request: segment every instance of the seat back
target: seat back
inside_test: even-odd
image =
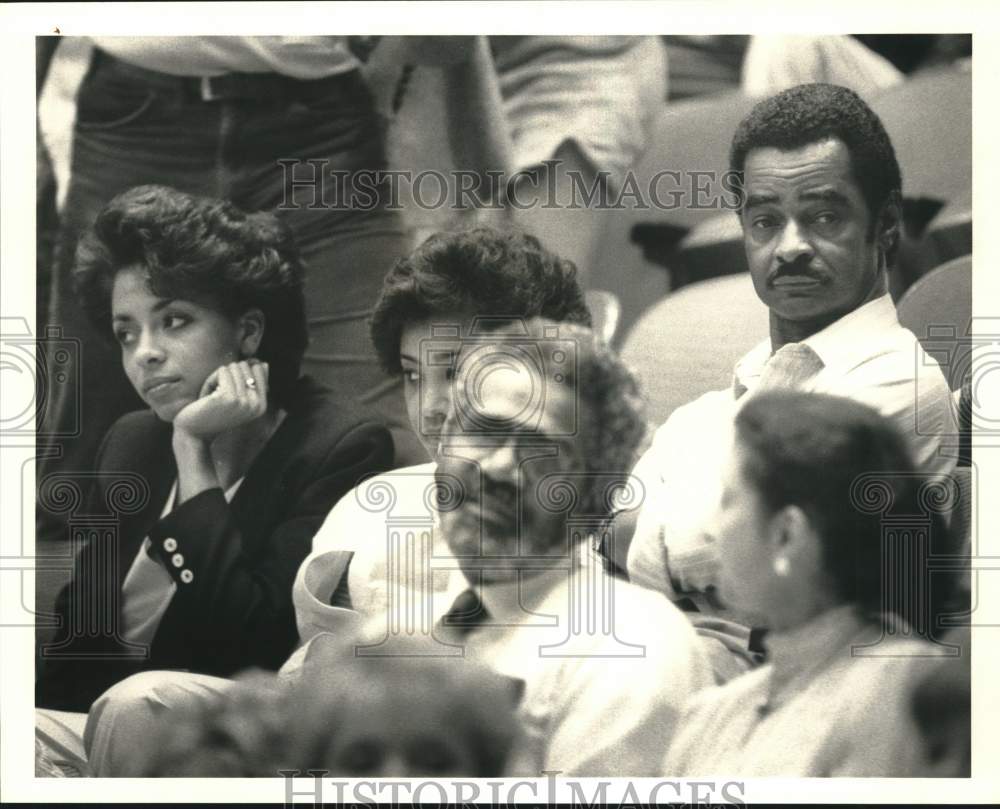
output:
[[[673,410],[706,392],[727,387],[731,384],[734,365],[749,349],[768,336],[768,311],[755,295],[748,272],[701,281],[670,294],[645,312],[624,340],[621,357],[636,371],[649,403],[649,416],[656,424],[664,422]]]
[[[970,335],[972,310],[972,256],[964,256],[942,264],[920,279],[907,290],[897,304],[899,319],[902,325],[912,331],[928,351],[936,357],[941,355],[942,346],[953,342],[954,351],[943,369],[952,391],[959,389],[964,381],[966,366],[971,345]]]

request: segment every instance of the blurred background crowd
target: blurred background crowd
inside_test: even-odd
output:
[[[85,301],[72,282],[78,244],[109,200],[135,186],[173,186],[182,192],[225,199],[248,211],[273,211],[290,229],[307,270],[304,319],[310,333],[301,371],[353,398],[392,433],[392,461],[371,450],[369,471],[426,465],[436,448],[422,439],[402,394],[409,367],[398,344],[388,350],[401,373],[390,373],[384,345],[371,345],[370,324],[388,316],[392,274],[427,272],[417,258],[396,264],[418,246],[436,261],[434,235],[482,226],[533,233],[551,253],[573,262],[589,315],[535,308],[513,313],[586,323],[636,373],[651,428],[663,424],[682,406],[732,383],[734,364],[770,334],[768,308],[752,294],[742,223],[726,200],[732,134],[760,100],[802,84],[820,82],[852,89],[883,122],[903,176],[898,253],[885,282],[900,319],[931,353],[942,337],[928,327],[954,323],[953,345],[969,345],[972,276],[971,35],[723,36],[303,37],[95,38],[39,39],[39,94],[37,324],[46,341],[80,340],[83,350],[46,365],[53,393],[39,428],[39,481],[84,474],[92,468],[102,437],[124,412],[142,407],[145,389],[121,373],[120,348],[97,339]],[[257,775],[284,767],[329,766],[348,775],[489,775],[518,766],[517,683],[471,666],[460,674],[425,660],[398,661],[374,673],[370,661],[356,660],[324,679],[314,659],[288,691],[266,678],[239,680],[225,700],[179,707],[135,775]],[[461,210],[442,206],[393,205],[382,181],[372,189],[375,205],[363,211],[309,205],[311,190],[301,172],[318,159],[331,169],[439,171],[450,185],[499,170],[507,178],[506,197],[528,203]],[[944,762],[942,775],[968,771],[968,749],[957,751],[969,675],[954,664],[923,680],[902,711],[926,733],[927,761]],[[57,561],[37,574],[38,641],[52,638],[55,595],[66,583],[67,514],[41,497],[36,519],[39,553]],[[166,566],[183,567],[190,585],[195,552],[150,531]],[[950,403],[969,408],[967,369],[950,368],[937,351]],[[698,773],[705,740],[680,738],[670,760]],[[581,185],[624,205],[571,205]],[[127,212],[103,221],[105,241],[126,235]],[[628,204],[666,177],[661,194],[671,205]],[[756,723],[784,706],[772,692],[751,712]],[[251,389],[268,384],[254,363],[238,370]],[[708,701],[695,704],[701,729],[723,709]],[[710,670],[693,651],[693,664],[678,693]],[[781,736],[760,764],[781,771]],[[66,775],[49,750],[39,755],[39,769]],[[763,414],[740,429],[781,432]],[[740,639],[752,664],[761,653],[753,636]],[[632,563],[598,547],[620,575]],[[125,749],[139,726],[105,743]],[[806,421],[816,415],[809,403],[788,402]],[[968,543],[968,515],[949,515]],[[863,748],[871,763],[894,751]],[[813,654],[800,637],[789,656]],[[175,488],[162,516],[183,502]],[[737,752],[738,722],[725,731]],[[667,710],[657,721],[669,726],[676,717]],[[482,296],[501,295],[483,282]],[[323,606],[337,607],[336,590]]]

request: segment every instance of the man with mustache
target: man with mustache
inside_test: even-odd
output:
[[[660,774],[655,754],[672,737],[681,705],[696,691],[712,682],[708,659],[687,619],[662,596],[611,577],[587,544],[603,529],[617,490],[624,485],[645,429],[637,385],[628,370],[586,328],[536,320],[507,326],[480,343],[466,343],[456,355],[452,407],[442,428],[436,471],[436,525],[427,530],[386,502],[382,548],[369,536],[371,551],[356,558],[357,570],[372,569],[365,555],[378,557],[391,568],[384,581],[370,577],[366,587],[380,593],[386,608],[368,612],[382,639],[368,653],[388,653],[406,632],[421,633],[420,618],[428,618],[425,653],[454,657],[453,664],[484,663],[523,687],[519,716],[526,738],[514,751],[506,774],[536,777],[555,770],[566,776],[650,776]],[[351,597],[365,588],[352,577]],[[391,538],[391,521],[397,522],[397,538]]]
[[[738,126],[731,146],[730,167],[741,179],[740,221],[754,290],[770,311],[770,336],[735,365],[732,388],[706,394],[672,413],[633,472],[646,485],[646,498],[628,548],[627,567],[631,581],[663,592],[691,610],[703,633],[717,638],[716,675],[721,681],[745,668],[753,659],[748,630],[721,621],[712,595],[715,564],[711,538],[704,533],[705,519],[718,500],[722,456],[730,442],[733,417],[742,397],[765,389],[792,388],[846,396],[870,405],[895,422],[910,443],[918,469],[929,474],[948,474],[955,459],[940,451],[940,436],[916,433],[916,412],[929,423],[947,423],[951,395],[935,360],[925,354],[913,334],[899,324],[886,277],[898,249],[901,217],[901,174],[891,141],[876,115],[853,91],[824,83],[793,87],[759,103]],[[623,519],[617,533],[619,543],[633,528]]]
[[[313,555],[301,566],[293,591],[302,646],[282,671],[291,676],[364,616],[367,632],[382,639],[372,653],[389,653],[400,639],[424,637],[428,654],[449,655],[461,648],[464,659],[484,663],[522,686],[519,716],[527,733],[509,763],[508,775],[538,776],[544,769],[570,776],[658,775],[657,750],[669,743],[679,707],[690,694],[711,682],[709,661],[685,617],[662,596],[611,578],[587,544],[604,526],[615,486],[626,482],[645,428],[634,379],[607,350],[593,345],[591,333],[571,323],[493,317],[489,332],[466,323],[448,340],[434,340],[418,319],[416,333],[430,345],[408,340],[410,325],[403,329],[400,360],[425,386],[436,386],[449,415],[440,420],[433,396],[411,412],[420,436],[433,439],[436,464],[391,471],[362,484],[339,503],[316,536]],[[451,356],[446,375],[435,380],[437,351]],[[394,279],[382,300],[393,298]],[[540,364],[522,361],[530,353]]]

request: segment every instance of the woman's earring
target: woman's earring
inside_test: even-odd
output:
[[[789,560],[785,557],[779,557],[774,560],[773,567],[775,574],[781,577],[787,576],[789,569]]]

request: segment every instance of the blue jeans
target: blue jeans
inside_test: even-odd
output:
[[[273,210],[291,226],[308,269],[306,295],[311,341],[302,369],[330,387],[350,391],[392,428],[400,466],[423,461],[426,456],[409,427],[399,379],[386,376],[378,366],[369,340],[367,320],[387,269],[413,246],[398,212],[377,206],[372,210],[305,209],[315,189],[302,187],[286,198],[304,206],[294,210],[276,210],[286,199],[285,170],[277,160],[327,160],[327,170],[382,169],[385,161],[382,124],[361,77],[354,72],[333,83],[330,95],[305,101],[283,97],[205,101],[189,90],[191,82],[134,67],[97,50],[79,91],[68,196],[61,219],[45,325],[61,328],[61,338],[81,341],[78,353],[71,351],[70,366],[53,364],[47,370],[48,398],[44,417],[39,423],[39,446],[56,444],[62,456],[46,463],[42,472],[82,472],[91,468],[98,444],[109,426],[123,413],[143,406],[123,374],[118,349],[98,336],[75,301],[70,281],[76,240],[113,196],[138,184],[165,184],[188,192],[228,199],[247,210]]]

